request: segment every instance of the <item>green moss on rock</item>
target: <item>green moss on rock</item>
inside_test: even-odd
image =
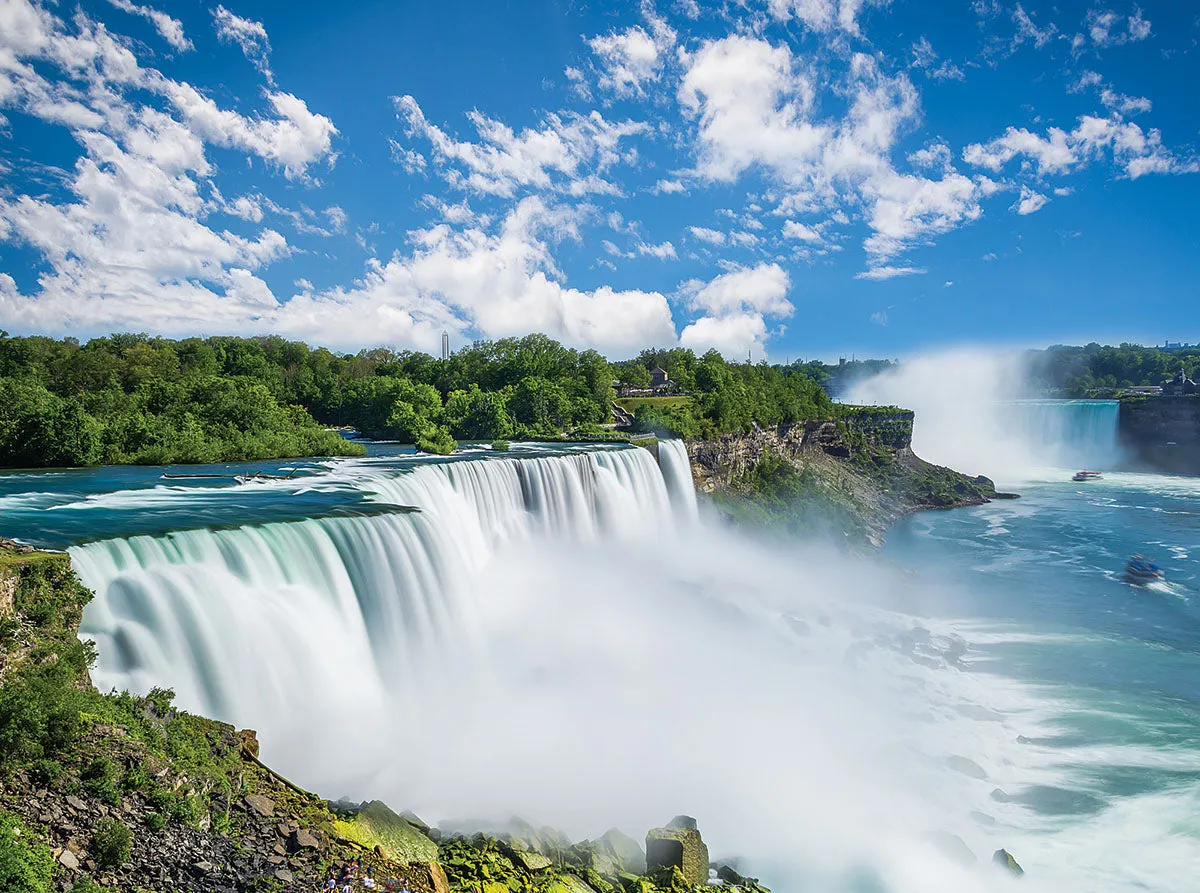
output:
[[[358,844],[368,849],[379,847],[388,858],[402,864],[428,862],[438,858],[438,845],[420,830],[381,801],[373,801],[351,812],[347,811],[337,815],[332,824],[333,831],[338,837]]]

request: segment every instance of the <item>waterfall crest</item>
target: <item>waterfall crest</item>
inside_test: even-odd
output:
[[[418,510],[360,517],[333,517],[97,541],[70,549],[78,575],[97,595],[86,613],[80,635],[97,640],[99,658],[94,674],[97,685],[143,691],[156,684],[172,684],[185,707],[234,722],[262,722],[264,713],[285,714],[329,690],[328,678],[340,680],[330,696],[343,702],[349,691],[359,710],[379,704],[388,685],[422,672],[422,655],[435,648],[443,661],[449,648],[469,656],[476,631],[480,575],[504,544],[537,536],[574,542],[651,537],[695,518],[695,497],[683,444],[664,442],[662,469],[643,448],[600,449],[554,457],[458,459],[400,469],[363,463],[338,473],[375,503],[414,507]]]

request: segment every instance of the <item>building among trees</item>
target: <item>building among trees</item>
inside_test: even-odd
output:
[[[1161,390],[1162,396],[1185,396],[1200,393],[1200,386],[1187,376],[1185,369],[1181,366],[1180,370],[1177,376],[1164,382]]]

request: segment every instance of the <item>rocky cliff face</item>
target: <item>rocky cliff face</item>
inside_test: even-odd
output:
[[[1127,398],[1121,401],[1118,429],[1118,442],[1133,465],[1140,469],[1187,475],[1200,475],[1200,396]]]
[[[807,521],[790,518],[786,527],[800,533],[815,520],[834,517],[853,528],[842,531],[849,536],[861,535],[877,544],[885,528],[902,514],[925,509],[980,505],[998,496],[990,479],[973,477],[923,461],[912,452],[913,412],[901,409],[886,411],[865,408],[834,420],[815,421],[688,443],[696,489],[707,494],[737,519],[745,504],[769,504],[767,515],[790,511],[786,500],[776,498],[757,471],[767,463],[787,462],[799,477],[785,488],[793,496]],[[823,504],[827,511],[814,513]]]

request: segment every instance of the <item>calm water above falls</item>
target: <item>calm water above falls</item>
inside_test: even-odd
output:
[[[228,480],[163,481],[157,468],[0,475],[0,533],[70,548],[80,574],[99,594],[84,623],[100,647],[99,685],[173,685],[186,705],[261,730],[267,759],[328,795],[380,796],[436,817],[520,813],[585,837],[617,823],[633,833],[682,810],[698,815],[718,855],[738,852],[779,891],[959,891],[1009,889],[1008,880],[987,863],[993,848],[1008,847],[1027,868],[1027,890],[1191,890],[1200,858],[1200,480],[1116,474],[1083,486],[1056,470],[1019,485],[1023,500],[910,517],[895,528],[880,560],[857,562],[819,549],[777,552],[697,520],[681,452],[668,444],[661,468],[643,450],[520,450],[524,462],[471,455],[452,461],[420,459],[394,449],[375,459],[305,465],[303,479],[235,487]],[[1170,583],[1135,589],[1118,580],[1123,561],[1138,550],[1158,558]],[[964,865],[944,835],[957,834],[979,861]]]

